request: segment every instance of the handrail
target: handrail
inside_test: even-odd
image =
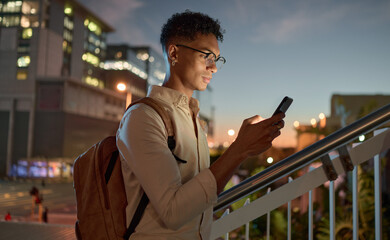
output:
[[[223,192],[219,196],[218,201],[213,211],[217,211],[229,205],[243,197],[248,195],[265,187],[282,177],[310,163],[331,151],[344,145],[355,139],[361,135],[371,131],[390,120],[390,103],[351,124],[335,132],[321,140],[269,167],[257,174],[245,180],[239,184]]]

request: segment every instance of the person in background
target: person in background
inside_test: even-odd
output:
[[[11,221],[12,218],[10,212],[8,211],[4,218],[5,221]]]

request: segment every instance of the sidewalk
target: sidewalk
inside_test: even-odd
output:
[[[13,216],[11,221],[7,222],[3,221],[4,216],[0,215],[0,227],[1,239],[29,239],[33,240],[37,239],[57,239],[74,240],[76,239],[74,230],[74,226],[76,219],[76,214],[72,214],[48,213],[48,223],[40,223],[37,215],[27,217]]]
[[[32,222],[14,222],[0,222],[0,227],[1,239],[23,240],[27,239],[32,240],[51,240],[55,239],[68,240],[75,240],[76,238],[74,230],[74,226],[69,225],[49,224],[44,224]]]

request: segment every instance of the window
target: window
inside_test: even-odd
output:
[[[67,5],[66,5],[64,9],[64,13],[69,16],[72,16],[73,14],[73,10],[71,6]]]
[[[22,16],[21,19],[20,26],[24,28],[35,27],[39,27],[39,20],[38,16],[34,15],[36,16]]]
[[[34,15],[38,14],[39,10],[39,2],[37,1],[23,1],[22,9],[22,13],[28,15]]]
[[[28,67],[30,63],[30,56],[26,55],[28,56],[22,56],[18,58],[17,62],[17,66],[20,67]]]
[[[88,52],[82,55],[82,59],[87,62],[97,67],[98,66],[100,61],[99,62],[99,58],[92,54]]]
[[[27,69],[18,69],[17,72],[17,80],[26,80],[28,76],[28,72]]]
[[[2,21],[2,26],[6,27],[10,27],[19,26],[20,18],[20,16],[15,16],[12,15],[8,16],[3,16]]]
[[[10,1],[6,3],[3,3],[2,12],[5,13],[16,13],[21,12],[22,1]]]
[[[26,28],[22,30],[22,39],[30,39],[32,37],[33,33],[33,32],[32,28]]]

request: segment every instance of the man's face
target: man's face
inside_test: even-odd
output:
[[[175,66],[171,67],[175,76],[179,78],[184,88],[189,91],[198,90],[202,91],[206,89],[212,78],[212,74],[218,72],[215,63],[207,65],[206,63],[205,54],[192,49],[196,49],[206,53],[212,52],[218,57],[220,53],[218,42],[216,38],[213,34],[204,35],[198,34],[194,41],[188,42],[177,42],[176,45],[184,45],[188,47],[180,46],[176,46],[177,53],[177,57]]]

